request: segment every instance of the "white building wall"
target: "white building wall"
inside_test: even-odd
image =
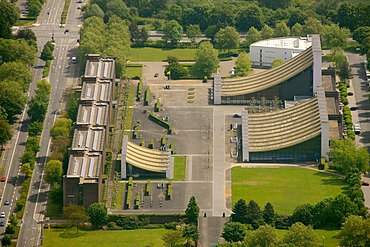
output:
[[[272,64],[272,63],[276,58],[280,58],[283,62],[285,62],[291,59],[303,51],[304,50],[298,49],[287,48],[275,47],[251,46],[250,46],[250,57],[252,64],[252,66],[257,67],[266,67],[270,68]]]

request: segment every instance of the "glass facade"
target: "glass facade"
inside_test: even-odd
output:
[[[300,163],[308,161],[317,161],[321,156],[321,135],[316,137],[299,144],[289,147],[277,150],[264,152],[249,152],[249,162],[262,162],[285,163]]]

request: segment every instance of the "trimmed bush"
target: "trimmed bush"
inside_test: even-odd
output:
[[[151,189],[150,184],[150,180],[147,180],[146,186],[145,189],[145,193],[146,195],[150,195],[150,187]]]
[[[164,146],[166,146],[166,135],[163,135],[161,139],[161,144],[162,148]]]
[[[171,154],[174,154],[175,146],[174,147],[174,143],[172,140],[171,145]]]
[[[145,139],[142,139],[141,144],[142,147],[145,147]]]
[[[159,112],[160,106],[160,99],[157,99],[154,110],[154,112]]]
[[[135,209],[138,209],[140,206],[140,194],[138,193],[136,194],[135,203]]]
[[[172,134],[172,125],[158,117],[153,113],[151,112],[149,115],[149,119],[163,127],[167,129],[168,130],[167,132],[168,134]]]
[[[151,140],[148,146],[149,149],[153,149],[154,147],[154,139],[151,139]]]
[[[138,82],[137,91],[137,99],[135,100],[139,101],[141,100],[141,99],[143,84],[142,80],[140,80],[139,84]]]

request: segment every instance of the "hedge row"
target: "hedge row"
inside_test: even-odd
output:
[[[354,141],[355,137],[355,134],[353,130],[353,124],[352,119],[351,112],[349,108],[350,107],[344,106],[343,109],[343,116],[345,124],[347,128],[347,137],[353,139]]]
[[[127,187],[127,194],[126,199],[125,206],[128,210],[130,207],[130,203],[132,194],[133,178],[131,177],[129,177],[129,179]]]
[[[146,195],[150,195],[150,187],[151,189],[150,184],[150,180],[147,180],[147,182],[145,188],[145,193]]]
[[[47,60],[45,63],[45,64],[42,76],[44,78],[48,76],[49,75],[51,60]]]
[[[149,119],[155,122],[168,130],[167,134],[172,134],[172,125],[158,117],[153,113],[151,112],[149,115]]]
[[[150,93],[150,88],[148,87],[145,92],[145,96],[144,103],[145,106],[149,105],[150,99],[150,95],[151,91]]]
[[[167,186],[167,199],[170,200],[172,199],[172,180],[169,180],[169,182]]]
[[[139,83],[138,82],[137,91],[137,96],[136,100],[139,101],[141,100],[141,95],[142,93],[143,83],[141,79]]]
[[[115,214],[117,215],[111,214],[113,215],[108,215],[108,222],[116,222],[121,220],[126,219],[129,217],[133,217],[141,221],[149,222],[151,224],[161,224],[173,222],[179,222],[185,218],[185,214],[143,214],[127,215]]]

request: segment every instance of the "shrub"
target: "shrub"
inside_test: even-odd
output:
[[[159,112],[160,106],[160,99],[157,99],[154,110],[154,112]]]
[[[139,83],[138,82],[137,93],[137,99],[135,100],[140,101],[141,99],[141,95],[142,93],[143,83],[141,79]]]
[[[150,99],[150,95],[151,91],[150,93],[150,88],[148,87],[145,92],[145,97],[144,104],[145,106],[149,105]]]
[[[146,195],[150,195],[150,187],[151,189],[150,184],[150,180],[147,180],[146,186],[145,189],[145,193]]]
[[[151,139],[151,140],[148,146],[149,149],[153,149],[154,147],[154,139]]]
[[[169,223],[165,223],[164,226],[165,229],[174,230],[178,229],[177,228],[178,223],[176,222],[171,222]]]

